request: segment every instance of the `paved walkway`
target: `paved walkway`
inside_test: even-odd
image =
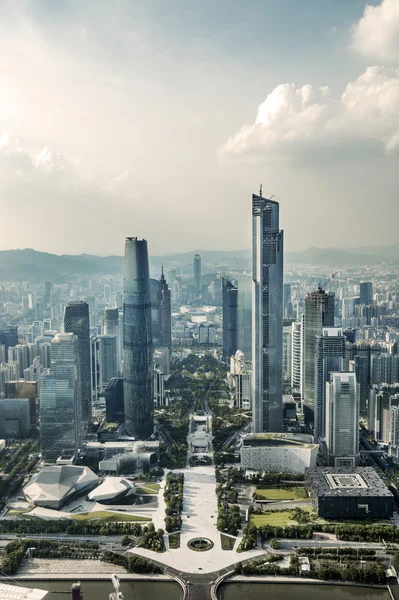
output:
[[[216,527],[218,506],[217,508],[215,468],[213,464],[209,466],[189,467],[175,471],[185,474],[184,483],[181,540],[180,549],[170,550],[166,543],[167,551],[161,554],[156,554],[152,551],[135,547],[132,552],[160,562],[181,572],[188,573],[210,573],[219,571],[239,561],[252,557],[260,556],[266,552],[262,550],[255,550],[243,553],[237,554],[236,550],[242,536],[238,537],[233,551],[222,550],[220,534]],[[189,434],[187,438],[189,449],[192,445],[212,445],[211,415],[207,415],[209,419],[209,432],[206,432],[206,417],[203,416],[197,420],[204,422],[195,432]],[[187,543],[192,539],[197,537],[204,537],[211,540],[215,544],[211,550],[203,552],[197,552],[189,549]],[[165,505],[163,499],[164,482],[161,487],[159,499],[159,507],[154,516],[154,523],[156,527],[164,527]],[[207,455],[213,456],[211,452]]]

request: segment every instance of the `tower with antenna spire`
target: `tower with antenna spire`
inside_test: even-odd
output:
[[[160,282],[161,290],[160,315],[160,346],[168,348],[170,353],[172,352],[171,318],[171,291],[165,278],[163,264],[162,265]]]

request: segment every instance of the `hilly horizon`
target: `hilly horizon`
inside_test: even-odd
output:
[[[0,281],[27,281],[38,282],[48,280],[58,283],[63,283],[73,277],[79,276],[102,275],[117,275],[123,273],[123,256],[113,255],[103,257],[89,254],[71,255],[64,254],[60,255],[35,250],[31,248],[0,251]],[[352,248],[324,248],[312,247],[299,252],[285,252],[285,260],[287,264],[322,265],[340,267],[355,267],[363,265],[374,265],[386,261],[399,263],[399,242],[385,246],[372,246]],[[162,264],[167,268],[176,264],[187,266],[191,264],[196,253],[200,253],[204,265],[221,266],[229,264],[238,269],[245,269],[250,267],[251,250],[247,249],[229,251],[217,250],[196,250],[150,257],[150,266],[153,271],[161,269]]]

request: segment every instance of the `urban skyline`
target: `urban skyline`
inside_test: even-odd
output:
[[[317,596],[317,579],[332,591],[340,583],[345,597],[351,595],[350,585],[387,587],[393,600],[399,596],[399,436],[399,246],[396,229],[399,140],[399,0],[307,0],[258,0],[245,4],[232,0],[194,2],[147,0],[84,1],[7,0],[0,4],[0,47],[4,58],[0,72],[0,196],[3,200],[0,251],[0,491],[1,572],[10,581],[34,576],[39,584],[62,593],[73,568],[72,600],[90,597],[90,581],[97,579],[95,597],[107,596],[104,579],[110,577],[114,590],[108,598],[123,600],[143,577],[148,598],[176,593],[192,600],[261,593],[278,577],[283,595],[300,579],[310,600]],[[31,597],[30,590],[0,582],[0,593]],[[51,249],[56,254],[29,249],[5,250],[17,244]],[[44,598],[47,592],[35,589],[32,597]]]

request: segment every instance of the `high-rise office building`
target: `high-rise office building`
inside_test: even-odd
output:
[[[252,199],[252,234],[253,308],[252,312],[253,328],[252,374],[253,432],[257,433],[271,431],[275,432],[282,430],[282,355],[283,321],[283,231],[279,229],[279,203],[253,194]]]
[[[160,281],[160,291],[161,295],[160,308],[160,319],[161,323],[160,342],[160,347],[168,347],[170,354],[172,351],[172,345],[171,322],[172,318],[171,313],[171,291],[164,276],[163,266]]]
[[[124,405],[123,382],[123,378],[113,378],[107,386],[104,393],[106,406],[106,416],[107,422],[115,422],[122,423],[124,420]]]
[[[169,268],[167,272],[167,276],[168,284],[171,290],[172,290],[174,282],[175,282],[176,278],[176,268],[172,267],[170,268]]]
[[[290,310],[292,306],[291,303],[291,284],[289,283],[284,283],[283,286],[283,317],[286,318],[291,318],[291,310]]]
[[[6,325],[0,329],[0,344],[4,345],[6,353],[7,353],[9,347],[14,346],[18,344],[18,330],[17,326],[11,325]]]
[[[49,281],[45,281],[44,286],[44,293],[43,300],[45,308],[50,306],[52,302],[53,288],[53,283]]]
[[[115,335],[102,335],[98,337],[98,345],[99,359],[98,357],[100,376],[100,387],[103,391],[105,388],[113,378],[117,377],[118,372],[117,365],[117,339]]]
[[[299,392],[302,399],[303,385],[303,318],[300,319],[302,320],[292,323],[292,348],[291,371],[291,386],[293,390],[298,393]]]
[[[289,319],[283,322],[283,380],[284,384],[288,386],[291,382],[292,366],[292,323]]]
[[[222,277],[222,328],[223,356],[225,360],[229,360],[230,357],[236,353],[238,347],[237,342],[237,319],[238,293],[238,288],[231,283],[228,279]]]
[[[74,333],[77,337],[77,369],[78,391],[79,398],[82,408],[82,424],[86,427],[91,423],[92,419],[91,385],[90,372],[90,329],[89,306],[87,302],[81,301],[71,301],[65,306],[64,321],[64,329],[66,333]]]
[[[252,362],[252,280],[249,278],[238,280],[237,318],[237,348],[243,352],[247,361]]]
[[[150,277],[149,283],[150,289],[151,314],[152,339],[153,347],[159,347],[161,344],[161,284],[159,280]]]
[[[364,282],[360,283],[360,296],[359,303],[368,306],[366,305],[371,305],[373,301],[373,289],[372,282]]]
[[[316,362],[315,385],[315,403],[314,426],[314,435],[316,443],[320,435],[325,438],[326,418],[326,385],[332,372],[342,372],[346,370],[346,353],[345,338],[341,328],[330,327],[322,328],[321,334],[316,336],[316,341],[315,358]]]
[[[391,446],[398,450],[399,446],[399,406],[391,406],[391,425],[390,442]]]
[[[119,311],[117,307],[111,308],[107,307],[104,311],[104,335],[116,335],[117,357],[117,365],[118,373],[122,372],[121,371],[122,359],[122,339],[119,322]]]
[[[198,297],[201,293],[201,258],[199,254],[195,254],[194,259],[194,292]]]
[[[359,386],[356,381],[356,377],[354,373],[330,373],[330,380],[326,385],[326,443],[329,465],[336,467],[352,467],[359,463]]]
[[[40,402],[40,435],[42,456],[45,461],[55,461],[64,450],[77,452],[82,438],[82,409],[78,392],[78,371],[77,366],[79,357],[78,344],[78,338],[72,333],[56,334],[51,341],[51,364],[50,371],[41,374],[39,386]]]
[[[315,399],[315,364],[316,336],[320,335],[323,327],[334,327],[334,311],[335,297],[334,293],[328,292],[320,288],[307,294],[305,298],[304,307],[303,325],[304,329],[303,334],[303,405],[306,421],[309,423],[314,423]]]
[[[151,319],[151,307],[148,250],[146,240],[139,240],[135,237],[128,237],[125,244],[124,283],[123,316],[123,368],[125,421],[127,434],[143,440],[153,433],[153,416],[154,412],[153,393],[153,353]]]

